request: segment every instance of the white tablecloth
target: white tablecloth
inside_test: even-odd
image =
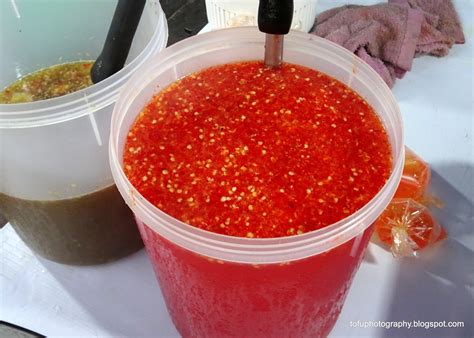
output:
[[[436,215],[447,230],[449,239],[427,250],[417,259],[394,259],[391,254],[374,244],[370,244],[367,254],[355,279],[341,315],[330,336],[358,337],[362,336],[379,337],[474,337],[474,253],[474,217],[473,213],[474,195],[474,174],[473,134],[474,126],[473,7],[471,0],[460,0],[455,2],[463,23],[467,41],[465,45],[455,45],[446,58],[422,57],[415,60],[413,70],[395,84],[393,91],[400,105],[404,119],[407,145],[429,162],[433,171],[432,191],[447,204]],[[149,261],[143,250],[131,256],[114,263],[95,267],[72,267],[53,263],[37,257],[22,243],[9,225],[0,231],[0,319],[25,327],[51,337],[77,336],[92,337],[179,337],[168,315]],[[352,327],[359,324],[378,325],[386,322],[403,321],[412,322],[464,321],[464,328],[424,329],[397,329]],[[343,1],[320,1],[319,11],[344,3]],[[363,4],[370,1],[356,1]]]

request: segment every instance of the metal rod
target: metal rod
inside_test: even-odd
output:
[[[283,57],[283,51],[284,35],[274,34],[268,34],[267,32],[265,40],[265,49],[264,62],[265,66],[272,68],[277,68],[281,66]]]

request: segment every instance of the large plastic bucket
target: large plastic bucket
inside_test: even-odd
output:
[[[372,232],[371,226],[390,201],[400,180],[403,162],[403,137],[401,116],[395,99],[381,78],[366,64],[354,55],[332,43],[312,35],[294,32],[285,37],[284,59],[289,62],[313,68],[326,73],[352,88],[368,101],[379,116],[387,132],[392,149],[393,165],[391,176],[385,185],[373,199],[354,214],[323,229],[296,236],[267,239],[236,238],[204,231],[174,219],[149,203],[129,182],[122,169],[124,145],[129,130],[136,117],[154,94],[181,77],[210,66],[237,61],[261,59],[264,51],[264,35],[255,28],[235,28],[208,33],[188,39],[166,49],[139,69],[134,77],[124,86],[114,111],[110,143],[110,160],[114,179],[122,195],[135,214],[144,241],[160,284],[169,312],[179,332],[186,337],[314,337],[327,335],[337,319]]]
[[[168,35],[165,17],[157,1],[148,1],[145,7],[125,67],[117,73],[101,82],[90,87],[65,96],[31,103],[13,104],[0,104],[0,210],[27,245],[36,253],[54,261],[71,264],[93,264],[107,262],[138,250],[142,245],[132,214],[123,202],[113,182],[108,161],[108,141],[112,111],[120,88],[140,65],[165,47]],[[0,74],[0,88],[6,87],[22,76],[52,65],[81,60],[94,60],[101,51],[118,1],[43,1],[1,1],[0,18],[0,47],[1,53]]]

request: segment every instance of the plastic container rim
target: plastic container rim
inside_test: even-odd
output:
[[[309,44],[337,52],[336,57],[348,60],[357,59],[357,67],[361,67],[361,72],[368,73],[375,89],[379,89],[392,107],[395,119],[399,126],[397,138],[399,143],[393,154],[392,173],[382,189],[363,207],[348,217],[324,228],[296,236],[260,239],[236,237],[213,233],[191,226],[168,215],[147,201],[132,185],[122,169],[122,160],[118,158],[119,130],[131,104],[146,86],[156,78],[155,72],[163,63],[188,59],[187,55],[192,54],[197,58],[196,50],[202,47],[204,52],[223,49],[231,45],[261,43],[263,36],[248,39],[250,35],[258,36],[259,32],[256,27],[237,27],[208,32],[184,40],[165,49],[142,65],[122,89],[113,112],[109,148],[109,158],[113,176],[117,187],[137,218],[155,232],[178,245],[202,255],[221,260],[242,263],[275,263],[300,259],[325,252],[350,240],[360,234],[372,224],[393,196],[400,180],[404,161],[403,128],[400,110],[390,89],[375,71],[363,61],[345,49],[329,41],[310,34],[293,31],[285,38],[285,43],[296,44],[303,48]],[[380,210],[379,214],[373,215],[376,209]],[[210,43],[210,39],[219,40]]]
[[[84,116],[92,114],[114,103],[117,99],[120,89],[133,74],[147,59],[153,53],[164,49],[166,45],[168,37],[168,28],[164,12],[160,9],[157,26],[145,48],[129,63],[122,69],[108,78],[87,88],[62,96],[45,100],[28,103],[6,104],[0,104],[0,128],[22,128],[39,127],[64,122]]]

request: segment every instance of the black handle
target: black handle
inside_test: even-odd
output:
[[[141,16],[146,2],[146,0],[118,0],[117,6],[109,29],[103,49],[101,53],[95,62],[91,70],[91,78],[93,83],[97,83],[122,69],[126,60]]]
[[[260,0],[258,12],[258,26],[260,31],[265,33],[281,35],[289,33],[292,21],[294,8],[293,5],[293,0]]]

